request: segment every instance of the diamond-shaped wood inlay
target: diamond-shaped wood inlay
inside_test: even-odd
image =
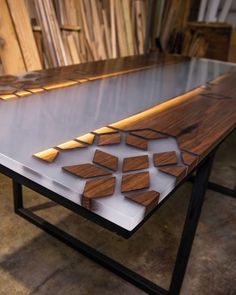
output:
[[[140,189],[148,188],[149,186],[149,173],[147,172],[142,172],[138,173],[134,173],[125,175],[122,176],[121,191],[122,192],[127,192]]]
[[[69,140],[71,141],[68,141],[64,143],[57,146],[59,148],[62,150],[69,150],[78,148],[82,148],[86,147],[86,145],[77,141],[73,140]]]
[[[103,145],[107,145],[118,144],[120,143],[121,137],[119,133],[112,133],[110,134],[103,134],[99,136],[98,143],[99,146]]]
[[[59,153],[59,151],[53,148],[51,148],[46,150],[45,150],[41,152],[34,154],[33,156],[41,160],[51,163],[55,160]]]
[[[153,130],[149,129],[142,129],[144,130],[140,130],[132,131],[131,134],[134,135],[141,137],[145,139],[150,140],[166,138],[168,136],[159,133]]]
[[[148,191],[144,192],[141,192],[133,194],[126,196],[126,198],[139,204],[145,206],[146,210],[145,209],[145,214],[147,214],[158,204],[159,196],[160,196],[159,192],[153,191]]]
[[[94,155],[93,162],[100,165],[105,167],[114,171],[117,171],[118,165],[118,159],[117,157],[99,150],[96,150]]]
[[[154,167],[155,166],[157,167],[162,166],[169,165],[173,165],[177,164],[177,158],[175,150],[170,152],[166,152],[158,153],[153,154]]]
[[[83,164],[68,166],[64,166],[63,169],[68,172],[76,176],[83,178],[88,178],[102,176],[108,175],[112,174],[108,171],[100,167],[94,166],[96,165],[89,163],[85,163],[87,164]]]
[[[93,144],[95,137],[95,135],[91,133],[88,133],[86,134],[76,138],[78,140],[85,143],[89,144]]]
[[[144,156],[139,156],[126,158],[123,160],[123,164],[122,171],[125,172],[137,170],[143,169],[147,169],[149,166],[149,160],[147,155],[142,155]]]
[[[185,166],[176,166],[174,167],[164,167],[159,169],[159,171],[166,173],[175,177],[176,177],[176,183],[180,182],[184,177],[186,173],[187,169]]]
[[[115,186],[115,177],[107,177],[109,178],[104,178],[100,179],[92,180],[87,181],[85,185],[82,197],[82,206],[88,209],[92,208],[91,207],[91,200],[95,198],[104,197],[109,196],[114,194]]]
[[[189,166],[189,170],[192,170],[197,164],[198,160],[198,156],[182,151],[181,154],[182,160],[185,165]]]
[[[148,144],[147,140],[144,139],[130,134],[126,136],[126,144],[142,150],[147,150],[148,146]]]

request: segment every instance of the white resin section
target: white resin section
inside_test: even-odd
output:
[[[191,61],[162,67],[158,66],[155,68],[107,79],[94,81],[65,88],[7,101],[0,101],[0,164],[5,166],[65,197],[80,205],[80,196],[84,186],[84,181],[62,171],[60,166],[91,162],[95,147],[78,150],[61,152],[59,156],[53,164],[44,163],[32,157],[33,154],[89,132],[141,111],[201,85],[230,70],[232,65],[205,60],[193,59]],[[120,173],[117,177],[117,184],[115,196],[111,197],[95,199],[95,213],[131,231],[143,218],[145,212],[143,207],[125,199],[123,195],[119,193]],[[172,150],[178,151],[174,138],[151,142],[149,150],[150,160],[151,189],[155,189],[161,193],[160,201],[174,188],[174,178],[165,174],[158,172],[157,168],[152,166],[151,156],[153,152]],[[128,148],[120,145],[111,147],[101,148],[101,150],[107,151],[121,158],[146,153],[133,148]]]

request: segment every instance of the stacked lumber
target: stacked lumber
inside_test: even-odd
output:
[[[147,15],[149,0],[0,0],[1,9],[0,14],[1,21],[0,28],[0,38],[4,40],[4,46],[0,46],[0,56],[2,60],[3,68],[6,74],[12,74],[18,72],[37,70],[43,68],[48,68],[88,62],[141,54],[144,54],[144,44],[146,37]],[[11,59],[13,55],[17,63]]]

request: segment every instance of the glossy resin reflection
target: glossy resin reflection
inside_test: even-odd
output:
[[[118,171],[112,172],[116,179],[115,189],[112,197],[94,199],[92,210],[98,214],[131,231],[143,218],[145,214],[145,206],[133,201],[120,193],[120,185],[122,181],[122,168],[121,164],[125,158],[148,155],[151,165],[148,170],[150,183],[145,189],[158,192],[158,203],[172,190],[176,182],[176,178],[173,174],[159,171],[153,164],[153,153],[159,153],[169,151],[175,151],[177,155],[177,165],[183,163],[180,151],[175,139],[171,137],[156,139],[144,150],[125,144],[124,135],[121,131],[121,138],[112,138],[112,144],[106,144],[109,138],[102,138],[100,147],[94,139],[96,130],[170,99],[188,90],[202,85],[231,69],[231,65],[194,59],[190,61],[186,60],[179,63],[158,66],[144,70],[110,78],[99,80],[41,93],[20,99],[5,101],[0,101],[0,114],[1,118],[0,133],[1,140],[0,151],[0,160],[2,164],[21,174],[62,195],[76,203],[81,204],[81,196],[85,188],[86,180],[82,180],[60,169],[65,166],[81,165],[87,163],[93,163],[94,154],[98,147],[104,152],[119,158],[120,165]],[[36,160],[31,156],[46,150],[50,153],[46,155],[51,159],[55,156],[56,160],[51,164]],[[140,138],[144,141],[149,140],[144,138],[145,134],[141,134]],[[157,176],[159,180],[157,185],[155,181]],[[113,144],[115,139],[117,144]]]

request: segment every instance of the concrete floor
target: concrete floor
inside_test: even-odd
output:
[[[143,292],[49,236],[31,224],[13,213],[12,202],[12,192],[10,179],[0,175],[0,282],[0,295],[29,294],[45,295],[50,294],[64,295],[93,294],[127,294],[134,295],[144,294]],[[27,189],[24,190],[26,207],[34,207],[35,212],[60,226],[76,236],[111,256],[166,288],[168,287],[170,277],[178,245],[185,212],[187,207],[191,184],[185,183],[166,204],[161,207],[131,239],[125,240],[71,213],[67,210],[50,202],[46,199]],[[236,200],[208,190],[185,278],[181,293],[183,295],[236,295]],[[211,179],[221,184],[233,188],[236,180],[236,134],[235,132],[224,142],[217,155]]]

